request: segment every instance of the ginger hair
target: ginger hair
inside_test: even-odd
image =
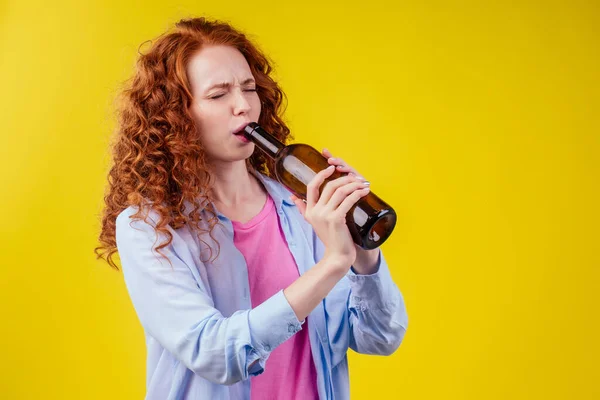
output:
[[[194,101],[185,68],[192,57],[205,46],[216,45],[232,46],[243,54],[249,65],[256,82],[256,89],[262,104],[259,124],[284,144],[291,135],[283,119],[285,94],[271,76],[272,66],[268,59],[244,34],[225,22],[200,17],[180,20],[172,29],[155,39],[147,52],[139,54],[133,76],[126,81],[119,97],[116,136],[111,148],[112,157],[101,220],[100,245],[94,249],[98,259],[103,258],[113,269],[120,270],[113,258],[118,251],[116,243],[116,217],[129,206],[137,206],[139,211],[130,218],[149,222],[145,206],[149,204],[159,217],[153,226],[157,234],[164,234],[168,239],[155,248],[158,252],[172,242],[172,235],[166,227],[177,229],[187,225],[199,235],[210,233],[218,221],[213,211],[208,207],[211,179],[203,148],[199,140],[199,133],[189,110]],[[270,177],[274,166],[256,149],[246,163],[249,167]],[[200,227],[202,209],[209,213],[208,230]],[[193,207],[190,213],[184,213],[186,201]]]

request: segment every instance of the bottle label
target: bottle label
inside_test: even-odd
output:
[[[283,163],[284,169],[294,176],[294,177],[305,185],[306,185],[316,176],[316,172],[315,172],[303,162],[293,155],[290,155],[284,158]]]

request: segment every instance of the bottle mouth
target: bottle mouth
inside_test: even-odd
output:
[[[251,138],[255,130],[260,127],[256,122],[250,122],[250,123],[246,125],[243,129],[238,132],[237,134],[244,135],[249,138]]]
[[[242,131],[245,137],[256,144],[259,148],[271,158],[276,157],[279,152],[285,145],[277,140],[277,138],[273,136],[269,133],[264,130],[257,122],[251,122],[242,129]]]
[[[394,228],[396,223],[396,215],[393,211],[379,217],[368,230],[367,236],[363,244],[366,249],[374,249],[380,246],[387,240]]]

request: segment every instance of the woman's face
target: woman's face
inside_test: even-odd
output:
[[[199,130],[200,139],[205,149],[208,161],[214,163],[231,162],[244,160],[251,156],[254,150],[254,143],[243,141],[240,137],[233,134],[239,127],[251,122],[258,122],[261,110],[261,103],[257,93],[254,78],[245,57],[236,49],[232,47],[219,45],[204,47],[192,57],[187,67],[187,74],[195,101],[190,110]]]

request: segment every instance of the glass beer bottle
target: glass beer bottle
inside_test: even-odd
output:
[[[256,123],[249,123],[240,133],[256,144],[263,153],[274,161],[275,167],[275,178],[299,198],[306,200],[307,185],[315,176],[319,172],[329,166],[327,159],[317,149],[305,144],[295,144],[285,145],[263,129]],[[395,227],[396,219],[396,214],[392,207],[387,204],[371,191],[366,196],[362,197],[349,211],[346,216],[346,220],[349,230],[354,242],[361,247],[368,250],[377,248],[389,237]],[[327,182],[338,178],[344,175],[336,170],[324,183],[321,187],[321,191]]]

